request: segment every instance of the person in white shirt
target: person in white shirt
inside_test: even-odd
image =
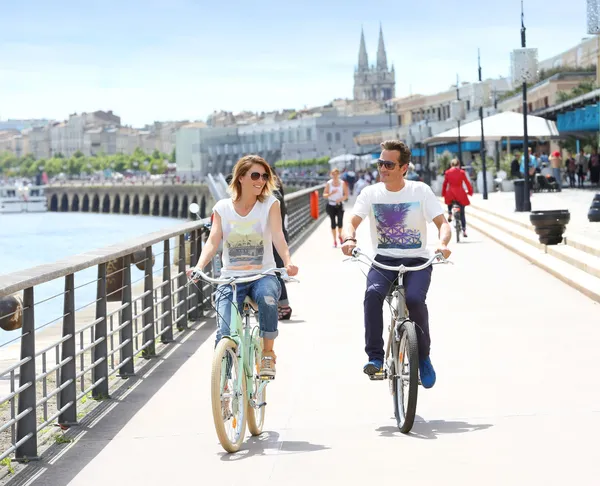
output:
[[[297,275],[298,268],[292,263],[288,246],[283,231],[279,202],[273,194],[274,178],[269,164],[259,155],[248,155],[241,158],[234,167],[232,180],[228,187],[232,197],[218,201],[213,208],[214,217],[209,236],[202,250],[196,267],[187,272],[189,277],[195,269],[202,270],[214,256],[222,240],[223,246],[221,277],[247,276],[261,273],[276,267],[273,251],[273,244],[280,256],[289,276]],[[268,275],[254,282],[237,284],[237,308],[242,309],[244,299],[249,294],[258,305],[259,315],[260,335],[263,339],[263,355],[260,372],[261,376],[275,377],[275,355],[273,349],[274,341],[278,334],[278,301],[280,297],[281,287],[275,275]],[[217,342],[230,333],[232,286],[224,284],[217,288],[215,300],[218,319]]]
[[[438,228],[440,241],[436,250],[448,258],[451,252],[447,246],[451,237],[451,230],[441,205],[429,186],[421,182],[405,180],[411,153],[407,145],[400,141],[392,140],[381,143],[382,150],[378,164],[381,182],[363,189],[344,227],[344,242],[341,250],[349,257],[356,246],[356,229],[366,217],[370,217],[372,246],[376,251],[375,260],[388,266],[418,266],[430,257],[427,247],[427,223],[433,221]],[[382,370],[384,356],[383,325],[383,302],[391,286],[397,277],[397,272],[383,270],[372,267],[367,278],[367,287],[364,300],[365,348],[369,361],[362,370],[367,374],[372,375]],[[431,279],[432,266],[424,270],[407,273],[404,278],[406,304],[411,318],[418,326],[419,368],[422,385],[426,388],[433,387],[437,378],[429,357],[430,343],[428,312],[426,298]]]
[[[349,197],[349,191],[348,184],[340,178],[340,172],[338,168],[333,168],[330,174],[332,178],[327,182],[323,193],[323,197],[328,200],[326,211],[330,218],[331,222],[331,229],[333,237],[333,246],[337,249],[336,229],[338,237],[341,246],[342,240],[342,232],[344,213],[344,208],[343,204]]]

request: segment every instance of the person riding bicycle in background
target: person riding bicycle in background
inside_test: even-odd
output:
[[[270,165],[258,155],[248,155],[241,158],[234,167],[229,190],[231,197],[217,202],[213,209],[214,217],[209,236],[203,248],[196,266],[187,272],[189,277],[195,270],[202,270],[214,256],[223,240],[223,264],[221,278],[253,275],[276,267],[273,251],[274,245],[282,259],[289,276],[298,274],[298,268],[292,263],[288,246],[283,231],[279,203],[273,194],[274,180]],[[256,281],[237,285],[237,309],[242,309],[244,299],[248,295],[258,304],[259,314],[260,335],[263,339],[263,358],[261,364],[261,375],[274,377],[276,356],[273,350],[274,340],[278,334],[278,301],[280,297],[281,287],[275,275],[268,275]],[[232,285],[219,285],[215,296],[218,324],[216,343],[230,332]]]
[[[333,241],[334,247],[337,247],[336,230],[337,227],[337,236],[342,245],[342,232],[344,211],[343,202],[347,200],[349,196],[348,184],[340,178],[340,173],[339,169],[335,168],[330,173],[332,178],[327,182],[323,193],[323,197],[328,200],[326,211],[331,220],[331,229],[333,237]]]
[[[371,237],[376,255],[374,260],[389,266],[417,266],[427,261],[430,256],[427,246],[427,223],[433,221],[438,228],[440,241],[437,250],[447,259],[451,252],[447,246],[451,237],[451,230],[441,205],[429,186],[423,183],[404,179],[410,159],[410,150],[406,144],[395,139],[381,143],[382,150],[378,164],[381,182],[364,188],[357,199],[350,217],[344,227],[344,242],[341,250],[349,257],[356,246],[356,229],[367,215],[371,221]],[[373,375],[382,369],[384,356],[383,325],[383,302],[399,273],[388,271],[371,267],[367,279],[367,285],[364,302],[365,348],[369,360],[362,370],[367,374]],[[425,301],[431,278],[432,266],[423,270],[409,273],[404,278],[406,304],[411,318],[416,323],[419,349],[419,369],[423,386],[429,388],[435,384],[436,375],[430,359],[430,337],[427,305]]]
[[[449,216],[448,221],[452,221],[452,206],[455,201],[460,207],[460,211],[463,234],[464,237],[467,237],[466,228],[466,223],[465,206],[471,204],[467,195],[473,195],[473,188],[464,170],[460,168],[460,163],[458,159],[451,160],[451,168],[446,171],[444,178],[442,189],[442,195],[448,207]],[[464,190],[466,185],[467,191]]]

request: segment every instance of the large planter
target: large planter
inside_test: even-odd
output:
[[[555,245],[561,243],[563,239],[563,234],[570,219],[570,214],[568,210],[548,210],[544,211],[532,211],[530,214],[530,220],[535,229],[535,231],[538,236],[540,243],[547,245]]]
[[[486,171],[487,193],[494,192],[494,177],[491,171],[488,169]],[[476,181],[476,185],[478,193],[483,193],[483,172],[481,171],[477,174]]]
[[[503,179],[501,182],[501,188],[502,192],[513,192],[514,190],[514,182],[511,180]]]
[[[595,195],[589,210],[588,215],[588,220],[591,222],[600,222],[600,193],[599,193]]]

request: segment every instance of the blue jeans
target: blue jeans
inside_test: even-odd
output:
[[[278,324],[278,302],[281,292],[281,286],[276,277],[271,275],[268,275],[254,282],[237,284],[237,301],[236,305],[240,314],[243,309],[243,301],[248,294],[258,304],[259,314],[260,336],[269,339],[275,339],[278,334],[277,326]],[[216,345],[220,341],[223,336],[230,335],[231,308],[231,304],[233,297],[232,285],[221,285],[217,288],[215,299],[217,312],[218,326],[216,338]]]

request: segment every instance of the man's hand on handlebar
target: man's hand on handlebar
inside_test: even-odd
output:
[[[347,240],[342,244],[341,248],[344,255],[349,256],[353,256],[352,253],[354,249],[355,249],[357,245],[356,241],[352,240]]]
[[[444,258],[444,259],[448,259],[450,256],[452,252],[451,251],[447,246],[440,243],[436,249],[436,253],[440,253]]]

